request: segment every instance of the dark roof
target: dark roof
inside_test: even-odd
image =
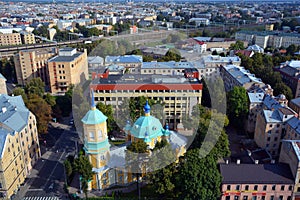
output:
[[[220,171],[223,178],[222,184],[294,184],[294,179],[292,175],[291,171],[288,165],[283,163],[276,164],[220,164]]]
[[[50,61],[47,62],[70,62],[74,60],[82,54],[82,52],[78,53],[76,53],[72,56],[56,56],[48,60]]]

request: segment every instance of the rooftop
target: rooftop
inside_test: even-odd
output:
[[[255,75],[250,73],[249,71],[242,67],[234,65],[228,65],[223,67],[225,68],[224,69],[233,77],[242,85],[243,85],[250,82],[263,83],[261,79],[256,77],[255,76]]]
[[[288,165],[281,163],[276,164],[220,164],[220,171],[223,178],[223,184],[294,184],[294,179],[292,175],[291,171]]]
[[[250,101],[250,103],[262,103],[263,101],[264,93],[248,93],[250,92],[247,93]]]

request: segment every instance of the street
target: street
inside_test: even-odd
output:
[[[56,196],[62,199],[66,199],[67,195],[64,190],[65,176],[64,168],[63,163],[68,155],[75,155],[75,142],[77,142],[78,136],[75,130],[74,126],[65,125],[69,123],[69,119],[65,119],[64,124],[56,123],[52,123],[49,127],[49,133],[43,137],[40,141],[40,145],[42,156],[37,162],[31,172],[28,178],[24,185],[20,189],[14,198],[17,200],[22,199],[25,197],[31,197],[35,196],[42,197],[52,197]]]

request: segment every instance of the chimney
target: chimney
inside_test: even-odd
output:
[[[2,113],[4,113],[8,110],[7,109],[6,107],[2,107]]]
[[[259,164],[259,160],[255,160],[255,164]]]
[[[240,163],[240,158],[239,160],[238,158],[236,163],[239,165]]]

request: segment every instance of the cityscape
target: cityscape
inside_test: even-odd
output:
[[[257,200],[300,200],[300,1],[237,1],[233,0],[197,1],[136,1],[132,0],[104,1],[70,0],[26,1],[0,1],[0,200],[50,200],[87,199],[91,200],[128,199]]]

